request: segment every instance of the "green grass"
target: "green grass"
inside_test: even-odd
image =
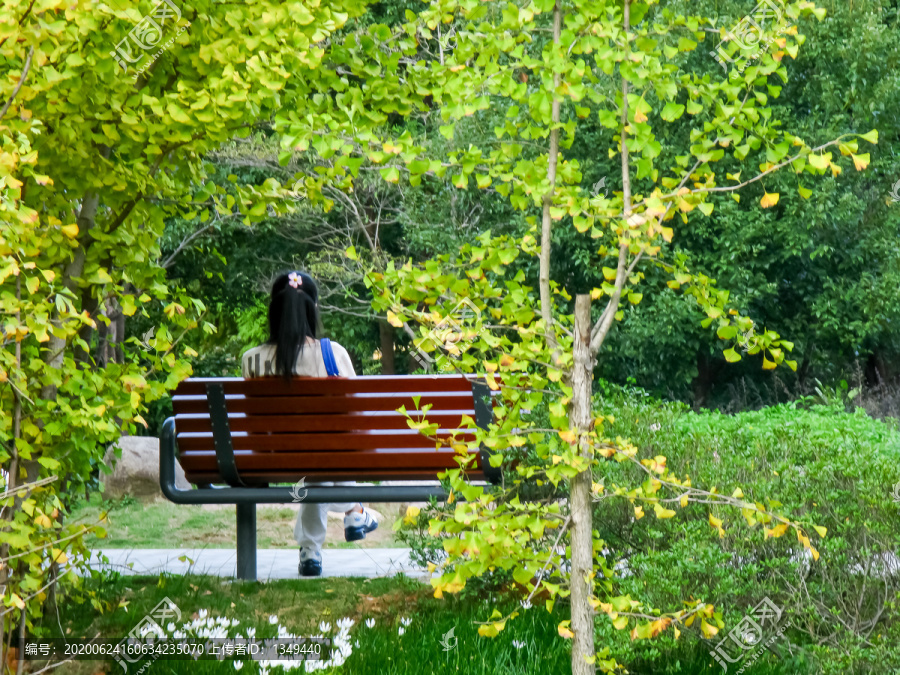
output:
[[[89,604],[63,600],[58,617],[48,614],[40,630],[48,636],[89,637],[122,638],[164,597],[172,599],[182,612],[182,622],[195,618],[200,610],[241,621],[241,626],[256,626],[259,635],[273,632],[268,617],[276,615],[280,624],[299,636],[317,634],[319,623],[349,617],[357,621],[351,630],[351,642],[358,642],[346,664],[335,672],[392,674],[449,673],[515,675],[567,672],[568,660],[567,644],[556,635],[556,626],[563,616],[535,609],[514,622],[497,639],[479,637],[475,621],[490,617],[489,604],[497,602],[497,598],[435,600],[429,587],[404,577],[373,579],[346,578],[277,581],[264,584],[226,581],[202,576],[121,577],[103,575],[87,583],[104,600],[128,606],[102,615]],[[151,665],[150,672],[169,675],[236,672],[232,665],[214,662],[159,661]],[[64,675],[94,675],[100,662],[78,661],[65,664],[54,672]],[[401,616],[412,620],[404,635],[399,635]],[[105,663],[106,673],[121,672],[117,663]],[[500,602],[500,607],[509,610],[516,607],[510,599]],[[252,663],[247,662],[240,673],[256,673]],[[375,619],[375,628],[366,627],[365,619]],[[456,639],[443,640],[452,628]],[[514,638],[525,645],[519,649],[513,646]],[[445,652],[442,643],[455,646]]]
[[[276,615],[280,624],[296,635],[315,635],[322,620],[333,625],[339,618],[350,617],[356,622],[351,631],[352,653],[343,667],[326,671],[346,675],[532,675],[555,675],[569,672],[569,642],[558,637],[557,624],[568,616],[564,605],[549,613],[541,604],[523,613],[514,597],[488,594],[435,599],[428,586],[404,577],[372,579],[348,578],[279,581],[266,583],[234,582],[203,576],[127,577],[97,574],[86,582],[86,589],[118,609],[101,615],[88,603],[62,598],[58,613],[48,612],[36,631],[45,636],[123,638],[163,597],[172,599],[182,612],[182,623],[197,617],[200,610],[208,610],[209,616],[239,619],[242,631],[253,625],[261,636],[275,635],[268,617]],[[720,675],[721,671],[699,643],[687,640],[676,650],[655,651],[652,658],[627,666],[634,675]],[[204,675],[236,672],[232,664],[212,661],[158,661],[144,671],[160,675]],[[60,675],[92,675],[123,672],[115,662],[79,661],[65,663],[54,671]],[[476,623],[487,619],[495,607],[504,612],[521,611],[495,639],[478,636]],[[794,672],[773,661],[748,670],[749,675],[784,675]],[[258,673],[257,665],[246,660],[240,674]],[[402,616],[412,620],[402,636],[399,632]],[[128,673],[134,675],[143,663],[139,661]],[[366,627],[366,618],[375,620],[374,628]],[[44,664],[33,662],[34,672]]]
[[[179,505],[166,501],[140,502],[130,497],[114,500],[104,500],[102,494],[94,493],[89,500],[80,502],[73,508],[69,518],[70,522],[97,523],[104,512],[108,514],[105,539],[91,536],[85,540],[91,548],[233,548],[235,544],[235,506]],[[296,515],[296,507],[266,505],[257,507],[258,548],[294,548],[297,544],[292,536]],[[397,546],[391,528],[395,515],[388,505],[379,505],[384,516],[378,529],[361,542],[350,544],[344,542],[341,522],[330,520],[326,548],[362,547],[368,548]]]

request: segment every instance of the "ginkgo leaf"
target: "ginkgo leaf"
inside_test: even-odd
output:
[[[860,155],[851,155],[854,162],[855,167],[857,171],[861,171],[868,167],[870,160],[870,153],[865,153]]]
[[[710,639],[716,635],[719,631],[718,628],[710,624],[704,619],[701,623],[701,630],[703,634],[706,639]]]
[[[769,208],[778,204],[780,196],[780,193],[765,193],[761,200],[761,204],[762,208]]]
[[[654,510],[655,514],[658,519],[665,519],[673,517],[677,514],[674,510],[667,509],[658,504],[654,504]]]
[[[866,134],[859,136],[863,139],[873,144],[878,144],[878,130],[876,129],[871,131]]]
[[[805,188],[801,185],[798,189],[799,193],[802,198],[807,199],[812,195],[812,190]]]

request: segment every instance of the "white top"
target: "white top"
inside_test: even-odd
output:
[[[246,351],[242,357],[242,376],[246,378],[270,376],[278,375],[275,365],[275,346],[270,344],[264,344]],[[306,344],[298,356],[294,374],[298,376],[311,377],[328,377],[324,362],[319,341],[308,338]],[[356,374],[349,355],[345,348],[332,340],[332,348],[340,376],[353,378]]]

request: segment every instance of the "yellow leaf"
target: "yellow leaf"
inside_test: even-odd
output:
[[[740,488],[736,488],[732,494],[732,498],[739,499],[743,498],[745,496]]]
[[[52,526],[52,522],[48,516],[44,514],[40,514],[34,521],[36,525],[41,527],[48,528]]]
[[[818,533],[821,538],[826,538],[827,528],[820,526],[813,526],[813,529]]]
[[[515,363],[515,359],[511,356],[507,354],[503,354],[499,360],[499,365],[502,367],[509,367]]]
[[[608,281],[612,281],[616,279],[617,274],[617,270],[612,268],[607,267],[603,266],[602,271],[604,278]]]
[[[665,519],[670,518],[676,515],[676,513],[674,510],[666,509],[658,504],[654,504],[654,510],[655,514],[658,519]]]
[[[628,622],[627,617],[620,616],[612,621],[613,626],[618,630],[622,630],[627,626]]]
[[[788,527],[786,523],[780,523],[774,527],[770,529],[764,528],[765,539],[771,537],[776,538],[782,536],[786,531]]]
[[[635,518],[638,520],[644,517],[644,512],[642,506],[638,506],[634,508]]]
[[[763,198],[761,200],[761,206],[764,208],[768,208],[777,205],[780,197],[780,193],[765,193]]]
[[[681,496],[680,500],[680,504],[682,508],[684,508],[688,505],[689,497],[688,499],[688,494],[685,494]]]
[[[17,607],[19,609],[25,609],[25,604],[21,597],[15,593],[11,593],[10,600],[13,606]]]
[[[636,123],[641,123],[647,121],[648,117],[640,110],[636,110],[635,113],[634,119]]]
[[[569,628],[569,621],[564,621],[559,624],[558,629],[558,634],[562,637],[568,639],[574,638],[574,634]]]
[[[861,155],[852,155],[855,167],[857,171],[861,171],[868,167],[870,160],[870,153],[866,153]]]
[[[719,629],[703,620],[701,623],[701,630],[703,634],[706,639],[710,639],[716,635],[719,631]]]
[[[64,234],[70,238],[74,238],[78,235],[79,229],[77,224],[69,224],[71,225],[62,226],[61,230]]]
[[[394,312],[389,310],[387,313],[387,320],[389,324],[395,327],[402,327],[403,323]]]
[[[574,432],[570,430],[565,431],[557,431],[562,440],[570,444],[574,444],[576,441],[576,436]]]

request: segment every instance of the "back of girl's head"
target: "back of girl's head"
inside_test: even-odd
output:
[[[306,273],[294,271],[279,276],[273,284],[268,312],[269,332],[268,344],[275,344],[275,358],[276,372],[289,380],[293,375],[298,358],[308,338],[316,339],[319,320],[317,307],[318,291],[315,281]]]

